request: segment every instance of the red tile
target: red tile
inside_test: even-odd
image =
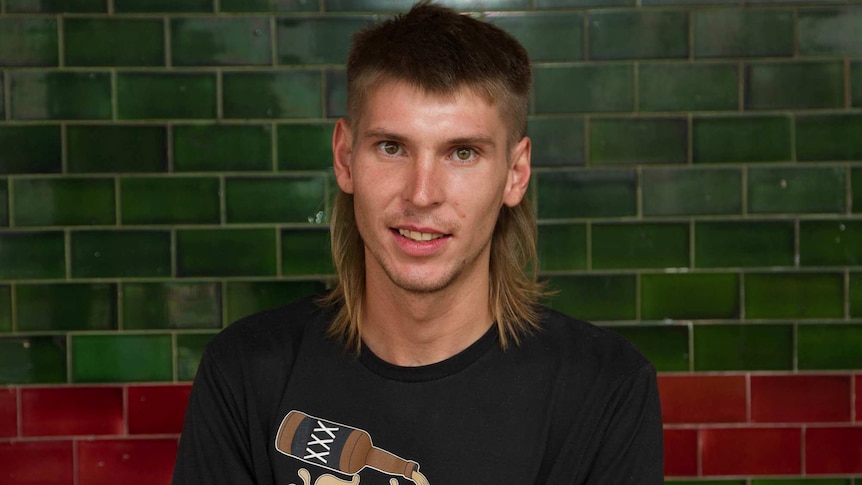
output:
[[[697,476],[698,439],[698,432],[694,429],[664,429],[664,472],[666,476]]]
[[[802,470],[801,449],[801,428],[721,428],[721,429],[701,429],[702,461],[702,474],[707,476],[730,475],[734,476],[755,475],[793,475],[800,474]]]
[[[751,393],[752,421],[757,422],[787,423],[826,422],[849,422],[851,418],[851,375],[775,375],[771,376],[751,376]]]
[[[17,437],[17,390],[12,388],[0,389],[0,437]]]
[[[806,454],[806,473],[811,474],[862,474],[862,426],[854,427],[833,427],[823,428],[813,427],[806,430],[805,446]]]
[[[657,377],[661,400],[663,420],[665,424],[672,423],[721,423],[746,421],[746,386],[745,375],[666,375]]]
[[[163,386],[132,386],[128,388],[128,410],[129,434],[153,434],[172,433],[179,434],[181,430],[188,398],[191,389],[189,385],[167,385]]]
[[[24,436],[108,435],[123,433],[123,399],[121,387],[60,387],[56,388],[29,388],[21,389],[22,403],[22,432]]]
[[[74,484],[73,459],[72,441],[32,441],[30,442],[12,442],[0,443],[0,483],[4,483],[44,485],[70,485]],[[7,483],[6,478],[12,479]]]
[[[862,422],[862,375],[857,375],[855,378],[855,418],[856,422]]]
[[[177,448],[177,439],[107,439],[105,440],[78,441],[78,483],[90,485],[114,485],[120,483],[124,485],[168,485],[171,481]]]

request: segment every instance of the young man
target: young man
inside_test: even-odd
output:
[[[531,70],[525,50],[512,38],[493,26],[444,8],[422,3],[407,13],[357,34],[348,61],[348,116],[337,123],[333,136],[334,168],[340,191],[332,216],[332,241],[339,283],[330,294],[253,316],[232,325],[211,341],[202,359],[189,404],[174,476],[174,484],[429,484],[440,485],[509,484],[662,484],[661,422],[654,368],[631,345],[613,333],[538,306],[541,288],[524,268],[535,267],[535,220],[525,196],[530,176],[530,139],[525,136]]]

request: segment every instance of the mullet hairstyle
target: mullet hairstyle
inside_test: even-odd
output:
[[[432,95],[453,96],[462,88],[470,89],[498,108],[510,128],[507,151],[525,136],[531,79],[531,68],[526,50],[511,36],[498,27],[423,0],[406,13],[370,27],[354,35],[347,66],[347,107],[346,120],[355,134],[367,94],[377,86],[390,81],[405,82]],[[515,207],[502,206],[492,237],[490,253],[490,311],[498,330],[500,344],[505,350],[512,341],[517,345],[520,337],[538,328],[538,302],[545,294],[544,287],[537,279],[536,219],[527,196]],[[328,332],[329,337],[337,339],[348,349],[358,353],[361,348],[363,301],[365,294],[365,247],[355,221],[353,196],[338,190],[331,217],[331,247],[337,278],[335,288],[319,301],[336,311]]]

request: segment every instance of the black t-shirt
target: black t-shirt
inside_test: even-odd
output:
[[[190,397],[174,475],[174,484],[219,484],[332,485],[341,483],[383,485],[422,483],[415,468],[433,485],[521,484],[663,484],[661,415],[653,366],[618,334],[543,308],[541,329],[505,351],[499,346],[495,327],[464,351],[440,363],[418,367],[400,367],[384,362],[364,347],[357,358],[325,336],[330,314],[308,299],[285,307],[247,317],[224,330],[210,342],[202,358]]]

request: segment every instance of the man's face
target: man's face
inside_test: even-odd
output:
[[[350,127],[342,120],[337,124],[333,138],[336,176],[342,190],[353,195],[357,225],[365,245],[367,281],[412,292],[435,292],[457,285],[480,283],[487,279],[491,236],[501,208],[505,204],[513,207],[521,201],[528,183],[530,171],[530,142],[526,137],[510,149],[507,145],[508,128],[497,108],[465,87],[450,96],[430,95],[405,83],[390,81],[377,86],[368,96],[358,126]]]

